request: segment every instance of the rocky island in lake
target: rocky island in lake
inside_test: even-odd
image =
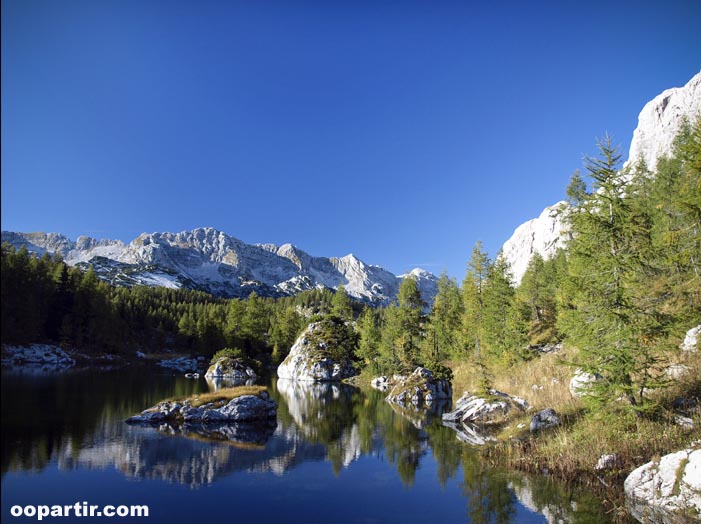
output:
[[[179,425],[185,423],[193,424],[226,423],[265,421],[276,418],[277,410],[277,403],[271,399],[265,387],[257,386],[242,386],[231,388],[225,388],[213,393],[205,393],[182,400],[165,400],[137,415],[133,416],[125,421],[129,424],[149,424],[153,425],[167,423]]]

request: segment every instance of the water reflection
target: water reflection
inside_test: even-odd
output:
[[[116,469],[129,479],[158,480],[194,488],[210,485],[236,473],[269,473],[281,478],[305,463],[327,463],[335,476],[363,459],[362,469],[370,476],[384,474],[388,464],[405,489],[426,490],[417,481],[417,471],[427,467],[442,488],[460,483],[464,520],[474,524],[515,522],[519,513],[531,515],[529,522],[562,522],[567,523],[608,522],[599,502],[556,484],[515,474],[495,471],[481,462],[475,450],[457,440],[453,430],[442,425],[439,412],[419,413],[388,404],[380,392],[336,384],[298,383],[280,380],[271,382],[270,394],[278,403],[277,424],[264,428],[239,425],[196,425],[144,427],[126,425],[123,420],[167,397],[191,395],[220,385],[177,377],[123,373],[102,375],[76,374],[43,379],[13,378],[3,380],[2,413],[3,417],[2,474],[12,471],[38,471],[54,463],[62,471]],[[323,481],[330,491],[334,485],[332,479]]]

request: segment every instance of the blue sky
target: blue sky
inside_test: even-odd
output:
[[[17,231],[57,231],[75,239],[79,234],[130,240],[142,232],[177,231],[210,225],[249,243],[293,243],[315,256],[342,256],[350,252],[399,274],[416,266],[462,278],[473,245],[479,239],[493,256],[518,225],[562,198],[570,176],[595,149],[595,139],[609,131],[626,154],[642,105],[666,88],[683,85],[701,69],[701,1],[578,2],[307,1],[2,0],[2,229]]]

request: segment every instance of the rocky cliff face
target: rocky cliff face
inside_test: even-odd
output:
[[[401,281],[408,276],[417,279],[423,299],[430,303],[437,292],[437,277],[420,269],[398,277],[378,266],[369,265],[351,254],[340,258],[313,257],[290,243],[279,246],[270,244],[250,245],[213,228],[200,228],[178,233],[144,233],[127,244],[117,240],[99,240],[80,236],[75,243],[61,234],[2,232],[2,242],[8,242],[16,247],[26,246],[29,251],[39,254],[59,253],[68,264],[81,267],[92,266],[100,277],[116,285],[145,285],[196,289],[227,297],[246,297],[253,291],[265,296],[292,295],[305,290],[324,287],[335,289],[342,283],[350,296],[375,304],[387,304],[396,298]]]
[[[634,132],[627,161],[623,167],[630,167],[633,163],[643,160],[649,168],[654,169],[659,158],[672,152],[673,141],[685,118],[690,120],[701,113],[701,72],[692,78],[685,86],[666,90],[645,105],[638,118],[638,126]],[[538,251],[546,260],[553,255],[558,247],[562,247],[566,241],[567,233],[563,217],[568,204],[561,202],[545,209],[538,218],[533,219],[519,226],[503,246],[504,257],[511,265],[515,283],[519,283],[533,254]]]
[[[564,220],[569,205],[566,201],[562,201],[544,209],[540,216],[518,226],[511,237],[502,246],[503,255],[510,264],[514,279],[517,283],[521,280],[534,253],[538,253],[546,259],[554,255],[557,249],[565,246],[567,238],[566,226]]]

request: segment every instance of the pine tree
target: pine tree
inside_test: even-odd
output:
[[[379,350],[381,339],[381,332],[377,325],[377,321],[375,313],[370,307],[365,307],[358,321],[358,330],[360,338],[358,349],[358,355],[371,370],[375,372],[381,372],[378,362]]]
[[[331,314],[343,319],[344,320],[349,321],[353,319],[353,312],[351,302],[343,284],[340,283],[334,294],[331,305]]]
[[[454,279],[449,278],[444,271],[438,279],[438,290],[434,300],[426,330],[427,334],[422,345],[422,358],[424,365],[430,368],[434,365],[438,364],[450,356],[461,356],[460,333],[464,311],[460,290]]]
[[[480,359],[484,344],[484,314],[483,293],[491,263],[487,254],[482,249],[481,241],[478,241],[473,249],[468,268],[462,287],[464,311],[463,322],[463,345],[468,356]]]
[[[515,303],[515,292],[509,265],[500,252],[494,263],[489,266],[487,277],[482,293],[483,315],[482,320],[486,353],[493,358],[499,359],[502,363],[509,364],[525,356],[524,347],[526,343],[526,327],[519,315]]]
[[[422,312],[425,303],[422,299],[418,289],[417,281],[413,277],[408,277],[403,280],[400,286],[398,294],[398,303],[397,314],[399,318],[400,331],[400,339],[397,346],[399,349],[399,358],[403,370],[409,370],[417,365],[422,335],[422,326],[424,319]]]
[[[601,158],[587,158],[586,168],[592,180],[593,189],[581,206],[569,214],[573,237],[568,246],[570,255],[568,290],[572,294],[571,309],[565,313],[562,323],[570,340],[579,350],[579,365],[585,372],[601,374],[605,379],[594,384],[588,391],[586,396],[594,406],[603,407],[619,397],[626,398],[633,410],[644,411],[652,407],[643,393],[652,383],[651,372],[659,359],[654,342],[659,334],[659,322],[654,314],[642,307],[634,290],[634,283],[643,263],[644,249],[649,234],[645,229],[645,221],[636,216],[626,195],[628,175],[619,170],[620,155],[608,136],[598,142]]]

